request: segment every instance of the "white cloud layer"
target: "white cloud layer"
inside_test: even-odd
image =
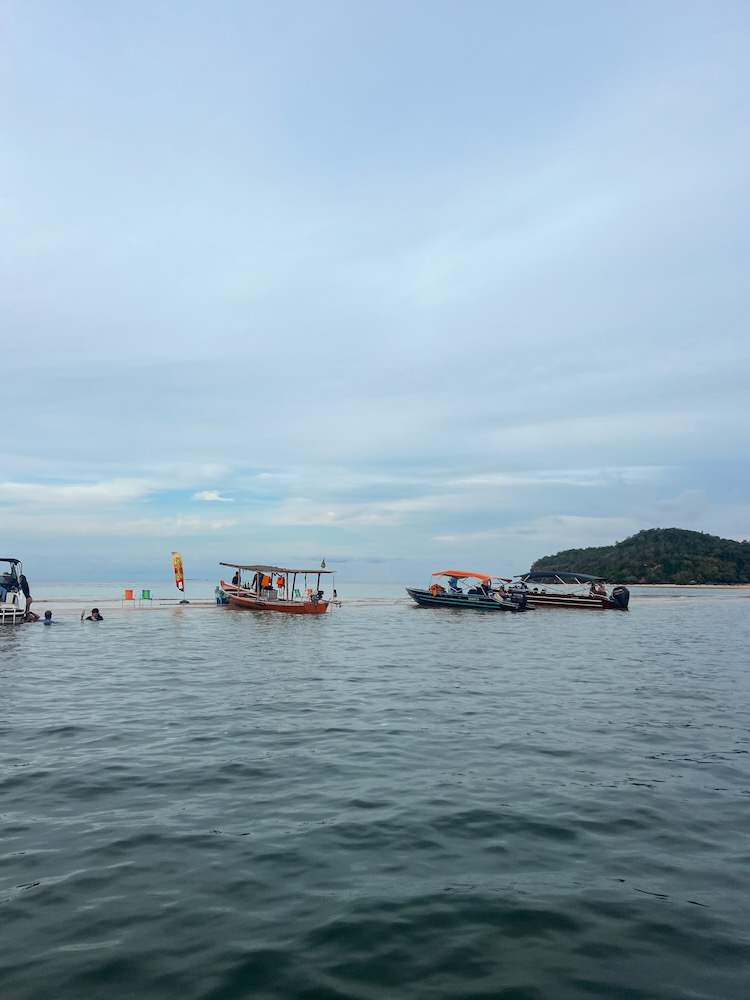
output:
[[[7,503],[48,508],[62,507],[73,508],[80,505],[85,507],[119,504],[125,501],[137,500],[146,496],[157,488],[156,484],[144,479],[113,479],[115,480],[86,483],[62,483],[0,482],[0,504]]]
[[[192,497],[196,500],[206,502],[232,502],[232,498],[222,496],[217,490],[205,490],[196,492]]]

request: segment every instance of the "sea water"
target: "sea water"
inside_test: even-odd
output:
[[[104,998],[517,998],[743,998],[750,995],[750,590],[633,590],[630,613],[543,609],[520,615],[415,608],[399,588],[338,588],[345,604],[326,617],[290,617],[214,607],[119,608],[119,588],[39,589],[36,611],[51,599],[58,624],[0,627],[0,996],[5,1000]],[[80,623],[80,608],[104,605],[103,623]]]

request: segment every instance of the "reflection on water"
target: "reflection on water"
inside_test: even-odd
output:
[[[748,920],[747,809],[750,802],[747,591],[634,591],[630,613],[540,610],[518,617],[416,609],[397,588],[351,588],[345,606],[324,619],[260,615],[215,608],[109,609],[101,625],[81,624],[68,591],[49,592],[60,625],[0,629],[0,825],[0,899],[4,944],[0,957],[3,997],[518,997],[742,997],[746,991]],[[104,590],[90,589],[84,603],[103,603]]]

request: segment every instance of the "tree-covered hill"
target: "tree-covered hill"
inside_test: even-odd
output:
[[[701,583],[750,583],[750,541],[735,541],[699,532],[676,528],[643,530],[624,540],[608,546],[566,550],[537,560],[533,565],[534,570],[567,570],[605,577],[613,582],[628,583],[667,583],[678,584]]]

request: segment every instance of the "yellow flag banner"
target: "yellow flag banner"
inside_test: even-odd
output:
[[[184,592],[184,570],[182,557],[180,553],[172,551],[172,560],[175,578],[175,583],[178,590]]]

